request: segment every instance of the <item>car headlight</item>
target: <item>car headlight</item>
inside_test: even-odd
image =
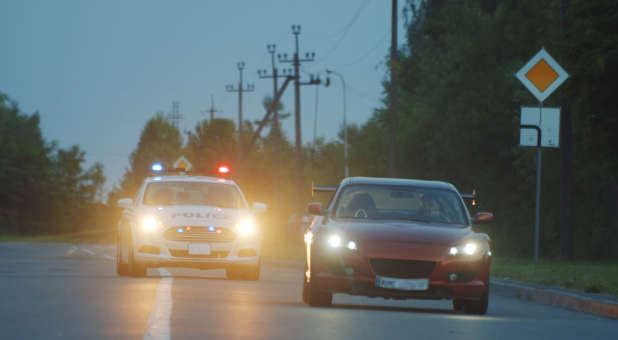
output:
[[[144,216],[140,221],[140,227],[142,231],[149,232],[162,228],[162,224],[156,217],[152,216]]]
[[[238,223],[236,227],[237,232],[242,236],[250,236],[254,234],[256,230],[254,221],[250,219],[243,219],[238,222]]]
[[[475,255],[479,253],[480,249],[479,245],[475,242],[467,242],[459,246],[451,247],[449,250],[449,255],[455,256],[458,255],[466,255],[470,256]]]
[[[342,236],[338,234],[332,234],[328,237],[327,241],[330,247],[335,248],[339,248],[345,245],[346,248],[350,250],[356,250],[357,246],[355,242],[353,241],[347,240],[349,241],[345,242]]]

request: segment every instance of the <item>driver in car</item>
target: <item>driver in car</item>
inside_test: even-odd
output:
[[[371,196],[367,193],[357,193],[351,200],[347,208],[348,216],[359,218],[371,218],[375,216],[376,212],[376,207],[375,202]]]

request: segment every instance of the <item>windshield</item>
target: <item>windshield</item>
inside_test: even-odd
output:
[[[202,182],[185,182],[175,181],[173,182],[157,182],[149,183],[146,189],[143,201],[144,205],[166,206],[183,205],[194,205],[213,206],[223,208],[245,208],[245,204],[235,186],[227,184]]]
[[[393,186],[351,185],[344,188],[334,208],[334,218],[372,219],[379,220],[408,220],[432,223],[458,224],[459,225],[466,224],[466,215],[459,196],[454,191],[428,188],[420,188],[408,186]]]

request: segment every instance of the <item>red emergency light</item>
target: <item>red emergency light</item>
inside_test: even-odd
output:
[[[230,171],[229,167],[225,165],[220,165],[218,168],[218,173],[221,174],[228,174]]]

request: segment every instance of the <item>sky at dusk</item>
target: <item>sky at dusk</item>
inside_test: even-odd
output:
[[[174,99],[180,102],[181,131],[192,130],[197,122],[208,117],[200,112],[210,107],[210,95],[214,97],[216,108],[224,111],[216,117],[237,120],[237,93],[227,93],[224,86],[238,83],[237,61],[245,61],[244,80],[255,85],[255,91],[244,96],[244,119],[254,121],[263,118],[263,96],[272,94],[272,79],[258,79],[257,70],[265,68],[270,71],[271,61],[265,45],[276,44],[277,52],[292,55],[294,46],[291,24],[301,24],[300,53],[315,52],[315,61],[301,65],[303,81],[312,73],[325,75],[325,68],[332,68],[344,76],[347,87],[347,114],[349,124],[362,124],[370,117],[374,109],[380,107],[383,94],[382,82],[388,73],[384,62],[390,46],[391,0],[241,1],[130,1],[60,0],[56,1],[0,0],[0,90],[18,103],[22,111],[31,114],[38,111],[41,117],[41,127],[46,140],[58,142],[62,148],[77,144],[86,152],[87,166],[101,161],[106,176],[105,193],[118,183],[129,163],[129,154],[136,148],[143,125],[159,111],[170,113]],[[305,86],[301,88],[302,143],[312,142],[317,90],[318,137],[334,140],[342,122],[342,88],[339,78],[331,77],[331,87]],[[293,87],[289,86],[283,98],[285,112],[294,112]],[[404,41],[402,10],[406,1],[399,0],[399,43]],[[292,141],[294,121],[292,116],[283,122],[286,134]],[[288,69],[291,64],[278,64]]]

